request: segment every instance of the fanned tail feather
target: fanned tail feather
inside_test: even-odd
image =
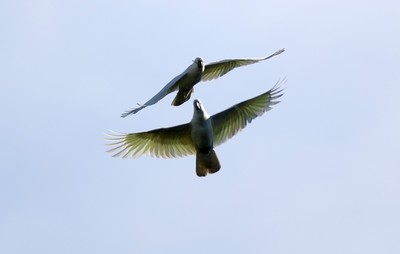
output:
[[[171,104],[171,105],[176,106],[178,106],[182,104],[190,99],[191,95],[193,92],[193,88],[189,90],[185,89],[180,89],[177,94],[172,103]]]
[[[218,172],[221,167],[220,163],[216,154],[214,150],[212,149],[207,153],[203,153],[199,151],[197,151],[196,156],[196,172],[199,177],[201,177],[206,176],[209,172],[210,174]]]

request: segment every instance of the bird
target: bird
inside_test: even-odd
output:
[[[146,107],[155,104],[169,94],[178,90],[177,94],[171,104],[174,106],[178,106],[189,100],[196,84],[201,81],[209,81],[221,77],[235,68],[248,65],[263,61],[283,53],[286,50],[283,48],[278,50],[274,53],[266,57],[261,58],[235,59],[227,59],[207,64],[206,65],[201,57],[197,57],[190,66],[188,66],[186,70],[174,78],[168,83],[155,95],[144,104],[138,104],[139,107],[125,111],[120,117],[126,117],[132,114],[135,114]]]
[[[191,121],[188,123],[166,128],[161,128],[143,132],[133,133],[121,133],[115,132],[107,134],[108,145],[113,146],[107,151],[113,153],[113,157],[121,156],[124,158],[136,158],[145,155],[149,155],[153,157],[172,158],[176,158],[191,155],[196,155],[196,172],[197,176],[201,177],[218,172],[221,167],[220,163],[214,148],[231,138],[244,128],[256,118],[262,115],[274,105],[280,102],[278,100],[283,94],[278,82],[274,87],[262,94],[234,105],[227,109],[211,116],[207,113],[203,104],[198,98],[193,101],[194,112]]]

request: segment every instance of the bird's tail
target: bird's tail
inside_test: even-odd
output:
[[[206,176],[208,173],[213,174],[211,173],[216,173],[221,168],[220,163],[216,154],[214,150],[212,149],[207,153],[203,153],[199,151],[197,151],[196,156],[196,172],[199,177],[204,176]]]
[[[189,100],[193,91],[193,88],[189,90],[187,89],[180,89],[177,94],[172,103],[173,106],[178,106]]]

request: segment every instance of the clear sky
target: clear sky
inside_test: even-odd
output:
[[[0,253],[174,253],[275,253],[279,254],[400,253],[400,50],[400,5],[398,1],[196,1],[0,1],[0,109],[1,119],[0,188]],[[137,132],[185,123],[191,120],[193,98],[201,99],[208,113],[213,114],[268,90],[281,78],[286,78],[285,93],[280,103],[229,141],[215,148],[223,168],[216,174],[199,179],[195,173],[195,156],[176,159],[160,159],[149,157],[134,159],[112,158],[107,149],[104,134],[111,130],[122,132]],[[238,69],[217,80],[197,85],[191,100],[180,107],[169,106],[174,96],[170,95],[155,105],[125,119],[119,117],[124,110],[145,102],[174,77],[180,73],[198,56],[202,56],[206,63],[228,58],[267,56],[284,46],[286,53],[267,61]]]

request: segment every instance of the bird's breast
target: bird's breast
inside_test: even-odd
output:
[[[196,65],[192,65],[186,70],[186,74],[183,77],[179,82],[179,88],[185,88],[189,90],[193,88],[194,85],[198,83],[201,79],[202,73],[201,69],[199,69]]]
[[[212,148],[213,146],[213,133],[211,123],[209,120],[204,120],[202,121],[196,121],[192,122],[192,131],[191,133],[193,142],[195,145],[197,149]]]

